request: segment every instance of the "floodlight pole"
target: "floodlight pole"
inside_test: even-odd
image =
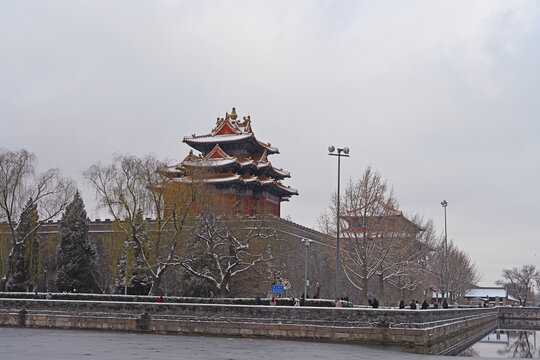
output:
[[[446,212],[447,204],[446,200],[442,200],[441,204],[444,210],[444,214],[445,234],[444,242],[445,254],[445,299],[448,304],[449,298],[449,276],[448,272],[449,268],[448,263],[448,253],[447,232],[447,216]]]
[[[304,299],[308,298],[307,297],[307,283],[308,279],[307,278],[308,258],[308,247],[310,246],[311,242],[311,240],[307,239],[301,239],[302,242],[305,246],[305,263],[304,290]]]
[[[336,275],[335,294],[335,298],[338,299],[339,297],[340,283],[339,285],[340,262],[340,161],[341,157],[349,157],[349,147],[337,148],[337,149],[333,146],[329,146],[329,155],[338,157],[338,168],[337,201],[337,215],[336,250],[337,254],[336,259]],[[333,152],[337,150],[337,154]]]

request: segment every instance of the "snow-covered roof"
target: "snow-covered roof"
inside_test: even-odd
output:
[[[257,181],[259,179],[255,176],[244,175],[243,177],[242,175],[242,181],[245,183],[252,183]]]
[[[196,148],[205,146],[216,143],[231,143],[249,140],[257,147],[262,148],[272,154],[279,153],[278,149],[270,144],[259,141],[255,136],[252,130],[250,116],[245,117],[241,120],[237,119],[236,110],[233,107],[233,111],[229,116],[228,112],[224,118],[218,118],[215,126],[209,134],[201,135],[192,134],[183,138],[183,142],[187,143]]]
[[[234,164],[236,161],[236,159],[201,159],[203,160],[193,161],[183,162],[182,165],[187,166],[194,166],[200,167],[198,166],[207,167],[217,167],[228,166]]]
[[[254,160],[245,158],[241,158],[243,159],[238,159],[238,163],[243,167],[249,166],[254,164]]]
[[[247,184],[257,183],[262,186],[272,186],[290,195],[297,195],[298,193],[297,189],[284,185],[274,179],[270,178],[263,177],[249,176],[242,176],[237,174],[231,173],[225,174],[210,174],[206,177],[197,179],[193,179],[188,177],[175,178],[174,181],[184,183],[190,183],[196,181],[208,184],[214,184],[235,182],[239,182]]]
[[[284,185],[279,182],[275,182],[276,185],[283,190],[292,194],[298,195],[298,190],[289,186]]]
[[[198,143],[205,144],[220,143],[229,142],[233,142],[245,140],[254,137],[253,134],[242,134],[238,135],[234,134],[232,135],[228,134],[224,135],[215,135],[207,134],[209,135],[199,136],[184,137],[184,142]]]
[[[485,287],[483,288],[477,288],[469,290],[464,296],[466,298],[484,298],[488,297],[493,298],[499,297],[500,298],[506,298],[512,301],[519,301],[514,297],[507,293],[505,288],[491,287]]]
[[[271,164],[268,162],[257,162],[256,166],[258,170],[259,169],[264,168],[269,166]]]
[[[279,168],[276,168],[272,166],[272,168],[275,172],[284,177],[290,177],[290,172]]]
[[[180,164],[176,166],[176,170],[170,170],[169,173],[181,173],[185,167],[201,167],[206,168],[219,167],[223,167],[235,165],[242,168],[247,167],[253,167],[258,170],[263,169],[268,169],[267,173],[273,178],[279,179],[281,178],[290,177],[290,172],[272,166],[272,165],[267,159],[265,150],[262,156],[257,160],[249,158],[239,158],[228,155],[217,143],[214,147],[205,157],[195,156],[192,151],[190,153]]]
[[[468,297],[472,298],[476,297],[480,298],[481,297],[496,297],[505,298],[507,294],[506,289],[502,288],[476,288],[468,291],[464,296],[464,297]]]
[[[287,170],[273,167],[267,155],[279,153],[278,149],[269,143],[263,143],[256,138],[252,130],[250,115],[239,120],[234,107],[232,113],[217,119],[216,125],[209,134],[198,136],[194,134],[184,137],[183,141],[195,149],[199,150],[204,155],[194,155],[193,151],[179,164],[172,168],[165,169],[163,172],[170,175],[176,182],[184,183],[199,182],[213,184],[235,183],[257,185],[267,188],[273,193],[277,194],[281,199],[286,200],[292,195],[298,195],[298,190],[282,184],[280,180],[291,176]],[[195,171],[191,175],[189,170],[210,170],[201,172]]]

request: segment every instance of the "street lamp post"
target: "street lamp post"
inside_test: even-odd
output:
[[[329,155],[338,157],[338,171],[337,194],[337,216],[336,249],[337,254],[336,259],[336,274],[335,297],[336,299],[339,298],[339,286],[340,252],[340,161],[341,157],[349,157],[349,147],[337,148],[337,149],[333,146],[328,146]]]
[[[444,239],[445,259],[445,295],[444,299],[448,301],[449,301],[448,296],[449,287],[448,260],[448,253],[447,232],[447,219],[446,212],[447,204],[446,200],[442,200],[441,204],[444,210],[444,221],[445,235]]]
[[[45,286],[45,291],[48,292],[48,267],[46,264],[44,267]]]
[[[308,283],[307,275],[308,269],[307,271],[308,261],[308,248],[310,245],[312,240],[306,239],[301,239],[302,242],[305,246],[305,268],[304,287],[304,299],[307,298],[307,285],[308,287],[307,281]]]

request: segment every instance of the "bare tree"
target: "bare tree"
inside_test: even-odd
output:
[[[151,282],[149,293],[155,295],[158,291],[163,276],[168,268],[181,265],[182,245],[185,241],[184,234],[185,225],[195,205],[195,201],[201,186],[196,183],[177,183],[162,171],[167,165],[150,154],[141,158],[130,155],[115,155],[111,164],[107,165],[95,164],[85,171],[84,176],[94,189],[100,207],[107,210],[115,220],[119,228],[126,236],[126,241],[131,242],[130,247],[135,247],[141,260],[139,264],[144,269],[137,269],[147,273]],[[149,216],[153,218],[153,222],[143,221],[142,216]],[[129,283],[130,279],[126,276],[125,283]]]
[[[385,282],[387,281],[399,290],[402,290],[402,299],[405,300],[404,295],[404,290],[415,291],[420,285],[424,288],[428,285],[429,272],[427,264],[427,259],[430,253],[434,251],[434,226],[431,220],[426,221],[418,215],[412,217],[411,221],[400,226],[401,236],[394,239],[392,246],[392,250],[385,261],[383,274]]]
[[[342,196],[340,213],[342,219],[346,221],[348,225],[340,235],[343,244],[342,261],[345,276],[354,287],[362,292],[362,304],[367,304],[368,292],[368,282],[374,276],[381,273],[381,268],[390,252],[393,238],[399,234],[393,228],[396,224],[392,218],[401,214],[398,210],[398,205],[392,190],[382,178],[380,173],[370,167],[364,171],[362,178],[356,181],[349,181]],[[322,227],[329,229],[335,234],[336,222],[336,196],[334,196],[330,204],[328,212],[322,215],[319,222]]]
[[[272,260],[269,240],[275,238],[275,230],[266,226],[264,218],[252,219],[236,216],[218,216],[209,211],[204,211],[198,218],[197,223],[189,237],[186,256],[182,262],[182,266],[190,273],[196,277],[205,280],[218,296],[226,296],[230,290],[229,286],[233,278],[249,270],[258,270],[256,265],[266,263]]]
[[[534,358],[536,349],[536,342],[534,339],[536,335],[534,331],[521,330],[517,331],[507,331],[508,341],[504,349],[497,350],[497,353],[503,357],[512,358]],[[530,336],[533,339],[529,339]]]
[[[449,250],[449,291],[453,296],[454,299],[462,298],[469,290],[475,287],[481,278],[480,272],[476,265],[464,251],[457,249],[457,247],[452,246]]]
[[[535,265],[524,265],[520,268],[515,267],[512,269],[503,269],[502,274],[503,280],[497,280],[496,283],[499,286],[505,286],[508,292],[519,300],[520,305],[526,305],[527,299],[533,282],[537,282],[540,281],[540,272],[537,271]]]
[[[16,152],[0,149],[0,221],[5,221],[10,235],[8,239],[9,247],[8,264],[3,264],[2,289],[12,267],[14,253],[18,253],[18,247],[24,246],[25,242],[34,236],[42,224],[60,215],[72,198],[75,192],[75,184],[69,179],[61,177],[57,169],[50,169],[42,173],[37,173],[35,169],[36,159],[35,155],[23,149]],[[33,227],[22,234],[19,233],[19,224],[18,220],[22,213],[31,208],[35,208],[38,213],[38,218]]]
[[[450,297],[456,299],[464,296],[467,291],[475,287],[481,277],[478,269],[475,264],[464,251],[460,250],[451,240],[448,244],[448,291]],[[445,284],[446,278],[444,271],[445,265],[444,240],[441,240],[433,253],[431,253],[427,261],[428,267],[431,275],[430,280],[432,284],[435,288],[442,289],[446,288]]]

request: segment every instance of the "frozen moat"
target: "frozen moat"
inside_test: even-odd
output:
[[[236,359],[240,360],[281,359],[307,360],[322,359],[338,360],[351,359],[448,359],[448,357],[419,355],[405,353],[396,348],[309,342],[257,339],[208,337],[175,336],[146,334],[45,329],[15,328],[1,327],[0,332],[0,360],[11,360],[54,359],[60,360],[95,359],[134,360],[141,359],[190,359],[203,360]]]

